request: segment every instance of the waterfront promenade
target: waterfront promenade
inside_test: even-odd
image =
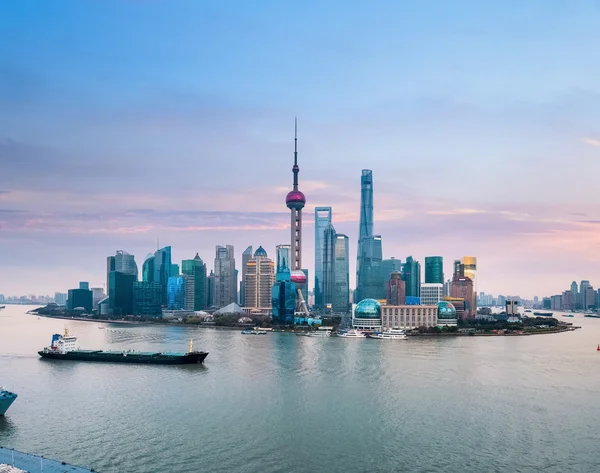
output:
[[[32,455],[15,450],[0,447],[0,473],[4,465],[8,465],[30,473],[90,473],[96,471],[85,468],[66,464],[59,461],[44,458],[40,456]],[[6,469],[10,472],[12,470]]]

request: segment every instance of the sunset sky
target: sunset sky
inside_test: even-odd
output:
[[[595,0],[307,1],[11,0],[0,5],[0,293],[11,295],[65,292],[82,280],[101,287],[105,281],[106,257],[120,248],[134,254],[139,266],[158,243],[172,246],[174,262],[200,255],[212,269],[215,244],[233,244],[240,269],[242,250],[261,245],[273,256],[275,244],[289,243],[289,214],[284,201],[292,181],[294,115],[299,117],[300,188],[305,192],[304,264],[314,276],[314,206],[332,205],[336,230],[350,236],[352,288],[355,280],[361,169],[374,170],[375,232],[382,235],[384,256],[400,258],[443,255],[448,278],[455,259],[468,254],[479,257],[478,289],[489,293],[533,297],[562,292],[574,280],[600,285],[600,4]]]

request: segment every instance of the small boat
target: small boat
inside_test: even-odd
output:
[[[389,340],[403,340],[408,338],[403,330],[397,328],[393,328],[382,332],[375,332],[369,335],[369,338]]]
[[[106,329],[104,327],[100,326],[99,326],[97,328],[102,330]]]
[[[339,337],[348,338],[366,338],[365,334],[355,329],[353,329],[346,331],[338,332],[337,336]]]
[[[330,337],[331,335],[331,331],[329,330],[319,330],[321,331],[310,332],[306,333],[306,336],[309,337],[319,338]]]
[[[568,314],[563,314],[562,317],[564,317],[573,318],[574,316],[575,315],[571,314],[566,315]]]
[[[600,315],[598,314],[589,313],[585,313],[584,317],[589,318],[600,318]]]
[[[241,333],[245,335],[266,335],[267,333],[267,331],[263,330],[254,329],[252,330],[243,330]]]

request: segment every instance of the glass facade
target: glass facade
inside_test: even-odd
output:
[[[162,287],[159,282],[150,282],[142,281],[133,283],[133,315],[152,317],[160,317],[162,314]]]
[[[365,237],[359,241],[359,254],[357,260],[357,277],[356,300],[360,301],[367,298],[382,299],[385,297],[385,286],[381,271],[382,255],[382,244],[380,236]]]
[[[402,268],[401,260],[394,258],[390,258],[388,259],[384,259],[381,264],[382,279],[385,287],[387,287],[387,283],[389,280],[392,272],[401,272]]]
[[[214,305],[220,308],[224,307],[234,302],[237,302],[237,279],[234,254],[234,247],[230,245],[224,246],[216,246],[216,252],[214,264],[214,274],[215,278],[214,291]]]
[[[146,282],[154,282],[154,254],[148,254],[143,264],[142,271],[142,280]]]
[[[272,323],[275,325],[294,325],[294,315],[296,304],[296,284],[290,281],[288,272],[288,281],[279,279],[280,278],[284,277],[285,273],[278,273],[278,280],[273,286],[272,291]]]
[[[276,245],[276,272],[281,272],[284,267],[289,270],[291,268],[290,263],[290,257],[291,245],[287,244],[283,245]]]
[[[321,260],[322,264],[321,279],[321,301],[319,305],[325,307],[331,305],[333,301],[334,281],[335,246],[336,232],[332,224],[329,224],[325,230],[321,244],[322,248],[322,256]],[[315,306],[317,304],[315,298]]]
[[[438,302],[438,319],[457,319],[457,313],[455,308],[450,302],[444,301],[440,301],[442,302]]]
[[[110,281],[109,294],[109,310],[116,316],[123,316],[133,314],[133,285],[136,280],[136,276],[133,274],[127,274],[117,271],[112,271],[109,276]]]
[[[246,248],[242,254],[242,279],[240,283],[240,302],[243,306],[245,304],[246,296],[246,290],[245,286],[246,276],[246,267],[248,263],[252,257],[253,253],[253,248],[251,245]]]
[[[178,264],[174,264],[172,263],[171,265],[170,276],[174,276],[172,277],[179,276],[180,274],[180,268]]]
[[[173,276],[168,278],[167,291],[168,298],[167,307],[170,310],[181,310],[185,309],[186,289],[186,282],[184,278],[180,276]]]
[[[333,272],[333,277],[334,283],[333,287],[332,310],[335,312],[347,313],[349,308],[349,293],[350,289],[349,284],[349,240],[347,236],[342,234],[335,234],[334,254],[335,258]]]
[[[425,283],[432,284],[444,284],[443,262],[443,258],[440,256],[430,256],[425,258]]]
[[[406,260],[406,261],[403,265],[402,276],[405,283],[406,297],[420,297],[420,290],[421,272],[420,263],[416,261],[410,255]]]
[[[373,236],[373,187],[372,170],[363,170],[361,178],[361,200],[359,232],[359,241],[364,238]]]
[[[136,282],[138,278],[138,268],[133,255],[121,250],[118,250],[114,258],[114,270],[126,274],[130,274],[135,276]]]
[[[67,299],[67,310],[71,311],[77,308],[81,307],[85,309],[85,311],[90,312],[92,311],[93,299],[93,295],[91,290],[87,289],[69,289]]]
[[[325,233],[332,223],[332,207],[315,207],[315,273],[314,288],[315,306],[320,307],[327,305],[323,298],[324,270],[324,257]]]
[[[193,276],[194,280],[194,310],[197,311],[207,308],[207,281],[206,266],[197,253],[194,259],[182,261],[182,273],[185,275]]]
[[[153,277],[151,281],[160,283],[163,289],[163,304],[167,305],[167,288],[168,278],[170,277],[171,269],[171,247],[168,246],[158,250],[154,254],[153,271]]]
[[[364,319],[377,319],[381,317],[381,306],[379,302],[373,299],[368,298],[363,300],[356,305],[354,312],[354,317]]]

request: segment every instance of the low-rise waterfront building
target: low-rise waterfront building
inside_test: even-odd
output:
[[[381,323],[383,329],[399,328],[405,330],[410,330],[417,329],[421,327],[434,327],[438,325],[438,306],[435,304],[431,305],[385,305],[381,307],[382,316]]]
[[[352,327],[358,330],[372,332],[381,331],[382,327],[381,304],[375,299],[368,298],[362,300],[353,307],[352,316]]]

